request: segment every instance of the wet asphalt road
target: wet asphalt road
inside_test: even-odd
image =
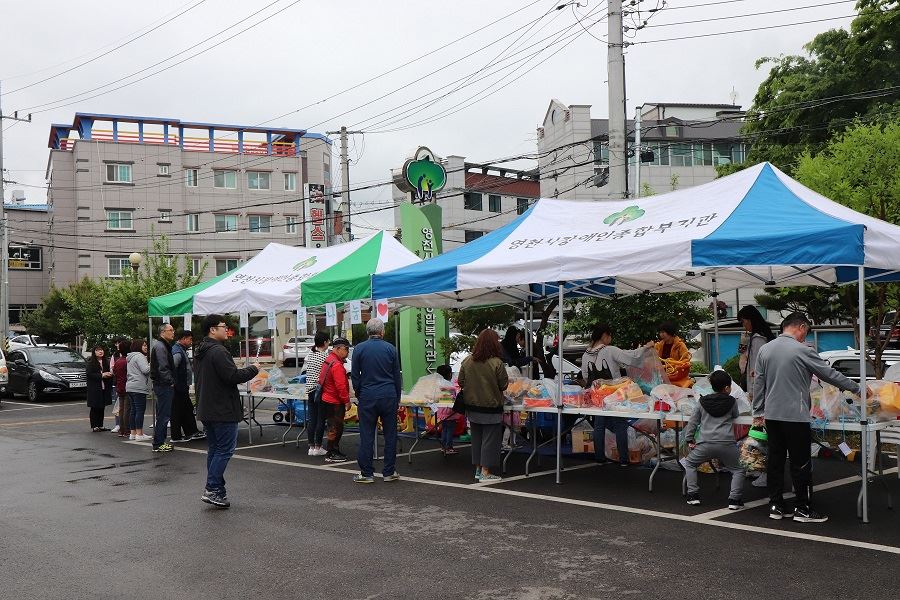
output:
[[[509,480],[494,489],[471,487],[468,451],[445,459],[430,441],[419,444],[412,466],[402,459],[398,470],[411,480],[362,486],[351,483],[353,465],[327,468],[294,446],[280,447],[281,428],[266,428],[263,439],[248,448],[245,429],[226,476],[233,508],[219,511],[198,501],[205,479],[204,441],[168,454],[152,454],[149,446],[122,442],[116,435],[90,433],[84,405],[67,403],[32,405],[4,401],[0,414],[0,599],[60,598],[362,598],[590,599],[634,595],[643,598],[735,598],[751,593],[754,597],[881,598],[895,593],[900,553],[900,512],[886,510],[884,493],[873,488],[872,525],[859,525],[851,508],[857,487],[845,484],[816,494],[817,503],[834,517],[825,525],[778,524],[765,519],[764,507],[726,516],[727,528],[683,519],[699,512],[721,508],[727,495],[727,479],[717,492],[711,478],[702,479],[705,504],[699,510],[681,503],[679,474],[662,473],[653,494],[646,492],[647,470],[589,467],[568,471],[559,487],[549,475]],[[848,465],[817,464],[817,478],[836,480],[853,474]],[[827,537],[823,540],[800,539],[756,531],[758,527]],[[523,457],[514,456],[509,469],[512,477],[523,473]],[[882,549],[867,549],[840,542],[850,539],[881,545]],[[895,474],[886,481],[891,492],[900,501],[900,485]],[[355,435],[345,438],[344,451],[355,457]]]

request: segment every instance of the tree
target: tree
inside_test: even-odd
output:
[[[868,121],[885,122],[895,115],[900,104],[900,94],[895,90],[879,94],[863,93],[897,86],[900,81],[900,52],[897,33],[900,29],[900,12],[897,0],[858,0],[856,7],[858,14],[848,29],[832,29],[818,35],[804,47],[809,56],[765,57],[757,60],[756,67],[771,66],[768,76],[758,88],[743,133],[753,139],[746,166],[767,160],[789,173],[803,150],[815,153],[821,151],[833,135],[849,126],[854,118],[861,117]],[[728,166],[720,170],[720,176],[739,170],[741,166]]]
[[[765,293],[755,296],[757,303],[768,310],[778,313],[783,312],[804,312],[814,324],[823,324],[831,322],[847,322],[852,320],[856,304],[855,292],[848,287],[808,287],[766,288]]]
[[[566,332],[589,334],[595,323],[602,322],[610,325],[614,332],[614,344],[624,348],[632,348],[658,337],[658,325],[664,321],[672,321],[683,334],[692,329],[697,329],[700,323],[712,318],[711,311],[699,305],[705,298],[705,294],[690,292],[676,292],[664,294],[645,294],[578,301],[575,305],[575,315],[565,322]]]
[[[900,224],[900,119],[887,124],[856,125],[834,138],[823,151],[815,155],[808,152],[802,153],[796,170],[797,179],[819,193],[861,213],[895,224]],[[893,326],[897,325],[900,315],[900,284],[867,284],[866,296],[868,325],[875,325],[873,343],[877,376],[881,376],[881,356],[890,339],[881,339],[879,327],[887,311],[898,310]],[[856,312],[851,310],[851,321],[856,324]]]
[[[443,339],[439,341],[442,351],[446,357],[455,352],[470,351],[474,345],[477,335],[483,330],[489,328],[504,328],[509,326],[517,319],[518,311],[515,307],[504,305],[454,310],[450,310],[446,312],[451,328],[459,332],[459,336]]]

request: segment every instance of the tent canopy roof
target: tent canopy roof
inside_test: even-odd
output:
[[[557,282],[566,282],[567,296],[681,291],[724,292],[750,286],[830,285],[856,279],[859,265],[867,267],[867,275],[884,279],[898,278],[895,271],[900,265],[900,228],[854,211],[808,189],[766,162],[700,186],[640,199],[594,202],[543,199],[513,222],[455,250],[412,266],[373,276],[373,295],[415,306],[460,307],[511,301],[538,301],[557,293]]]

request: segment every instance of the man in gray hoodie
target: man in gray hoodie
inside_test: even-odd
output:
[[[752,399],[752,412],[755,426],[765,425],[768,436],[767,476],[770,499],[769,518],[777,520],[793,517],[797,522],[825,522],[828,518],[810,508],[811,465],[810,386],[813,374],[822,382],[830,383],[842,390],[859,394],[860,386],[838,372],[819,356],[814,349],[804,343],[812,324],[803,313],[792,313],[782,321],[782,334],[759,349]],[[796,507],[792,510],[784,503],[784,465],[789,454],[791,463],[791,476],[796,496]]]
[[[734,429],[735,420],[739,415],[736,399],[730,395],[732,379],[725,371],[717,370],[708,377],[714,392],[701,398],[685,429],[686,439],[691,451],[682,463],[686,470],[687,488],[687,505],[700,505],[699,485],[697,479],[697,467],[713,459],[718,459],[725,469],[732,473],[731,489],[728,501],[728,509],[737,510],[743,507],[742,499],[745,470],[740,464],[738,447],[735,442]]]

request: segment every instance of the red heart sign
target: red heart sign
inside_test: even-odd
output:
[[[388,304],[385,302],[379,302],[377,305],[377,312],[379,317],[383,317],[387,316],[388,310]]]

